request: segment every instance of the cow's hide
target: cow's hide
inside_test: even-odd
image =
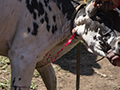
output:
[[[85,6],[87,7],[82,9],[77,13],[77,15],[74,22],[76,23],[74,23],[75,25],[75,30],[77,31],[73,31],[78,35],[79,35],[80,38],[82,38],[86,45],[88,49],[88,51],[92,52],[93,53],[98,54],[102,56],[106,57],[106,54],[108,50],[112,48],[116,54],[120,54],[119,50],[118,45],[119,45],[118,43],[120,42],[119,38],[120,26],[119,24],[120,20],[119,12],[115,10],[109,11],[105,11],[98,8],[93,7],[93,2],[89,2],[92,3],[87,5],[89,6]]]
[[[36,68],[43,77],[44,81],[46,79],[45,84],[50,81],[47,81],[47,78],[52,79],[51,76],[55,78],[53,74],[49,73],[54,71],[50,68],[52,67],[47,67],[41,71],[41,67],[43,67],[50,64],[54,59],[57,52],[62,48],[66,41],[70,38],[71,34],[71,29],[75,28],[74,29],[74,33],[79,36],[76,37],[79,39],[74,39],[72,43],[59,53],[58,58],[60,57],[67,52],[72,48],[82,39],[85,43],[91,52],[97,54],[104,56],[106,56],[106,52],[110,49],[114,49],[114,52],[119,54],[119,33],[120,27],[119,25],[120,19],[118,11],[112,10],[114,11],[106,12],[102,11],[104,10],[100,10],[95,7],[93,7],[93,2],[89,3],[85,6],[84,5],[80,5],[80,7],[76,12],[76,8],[80,4],[78,3],[73,0],[2,0],[0,3],[0,55],[3,55],[9,57],[11,66],[11,90],[29,90],[32,77],[34,69]],[[57,88],[51,89],[48,86],[48,90],[57,90],[55,89]],[[70,28],[72,24],[73,28]],[[57,85],[55,84],[57,83],[53,84],[51,85]],[[50,84],[54,82],[49,83]]]

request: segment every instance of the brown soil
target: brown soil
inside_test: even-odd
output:
[[[81,64],[80,71],[80,90],[120,90],[120,67],[115,67],[105,58],[98,62],[94,62],[102,57],[98,56],[92,54],[87,51],[83,45],[82,44],[81,57],[81,61],[80,66]],[[53,68],[54,67],[57,79],[57,90],[76,90],[76,48],[75,48],[58,60],[53,64]],[[44,83],[42,81],[41,77],[37,77],[39,78],[33,78],[33,79],[37,85],[38,85],[37,90],[48,90],[45,87]]]

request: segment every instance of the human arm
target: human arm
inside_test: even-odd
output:
[[[114,54],[112,50],[109,50],[107,54],[107,57],[110,62],[115,66],[119,66],[120,68],[120,56],[115,54],[115,52]]]
[[[95,0],[94,6],[96,6],[100,8],[102,8],[106,10],[111,10],[119,6],[120,4],[120,0]]]

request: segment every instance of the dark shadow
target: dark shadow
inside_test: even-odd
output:
[[[81,55],[80,70],[80,74],[83,75],[93,75],[94,72],[93,67],[99,69],[102,67],[97,63],[95,61],[97,57],[97,56],[91,53],[90,53],[87,51],[85,46],[83,45],[81,45]],[[61,68],[70,72],[76,74],[76,62],[77,52],[76,54],[77,49],[75,46],[74,48],[62,57],[60,59],[56,60],[54,64],[56,64],[60,66]]]

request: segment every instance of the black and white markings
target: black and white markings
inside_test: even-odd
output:
[[[53,25],[52,28],[52,33],[54,34],[57,29],[57,25]]]
[[[31,30],[32,29],[28,27],[27,30],[29,34],[31,31],[31,34],[35,36],[37,35],[39,26],[38,25],[37,23],[33,22],[33,28],[32,33]]]
[[[29,34],[31,30],[28,26],[28,30],[27,28]]]
[[[36,36],[38,32],[38,29],[39,27],[37,23],[33,22],[33,28],[32,35],[35,35]]]
[[[73,6],[72,5],[70,1],[69,2],[67,1],[69,3],[65,3],[67,2],[62,0],[63,1],[58,0],[56,1],[52,0],[54,1],[46,0],[26,0],[26,6],[32,16],[33,20],[33,24],[34,23],[32,26],[34,27],[28,26],[29,28],[27,30],[29,34],[31,31],[31,34],[36,36],[39,31],[38,28],[40,29],[39,26],[40,28],[42,24],[47,24],[43,26],[46,26],[46,29],[47,31],[52,33],[53,34],[58,30],[56,29],[60,29],[57,27],[59,27],[57,23],[58,23],[58,16],[55,15],[57,15],[55,11],[57,10],[61,12],[64,16],[65,15],[67,20],[70,20],[72,14],[74,10]],[[71,6],[69,7],[73,8],[71,11],[71,9],[67,7],[66,6],[66,5]],[[55,6],[52,4],[51,5],[51,1],[53,3],[56,3],[56,6]],[[33,27],[33,31],[32,29]],[[70,9],[70,12],[69,10]]]
[[[46,27],[49,32],[50,30],[50,25],[48,24],[47,23]]]
[[[44,19],[43,18],[39,21],[43,24],[44,23]]]
[[[53,21],[56,22],[56,16],[54,14],[53,19]]]
[[[49,0],[44,0],[45,5],[47,8],[49,1]]]
[[[38,13],[38,17],[39,16],[44,14],[44,10],[43,5],[41,2],[37,2],[37,0],[31,0],[31,3],[30,0],[26,0],[26,6],[30,12],[32,15],[33,13],[33,17],[36,17],[34,16],[36,12],[35,11],[36,9]]]
[[[44,17],[47,24],[48,22],[49,24],[48,14],[46,12]]]

